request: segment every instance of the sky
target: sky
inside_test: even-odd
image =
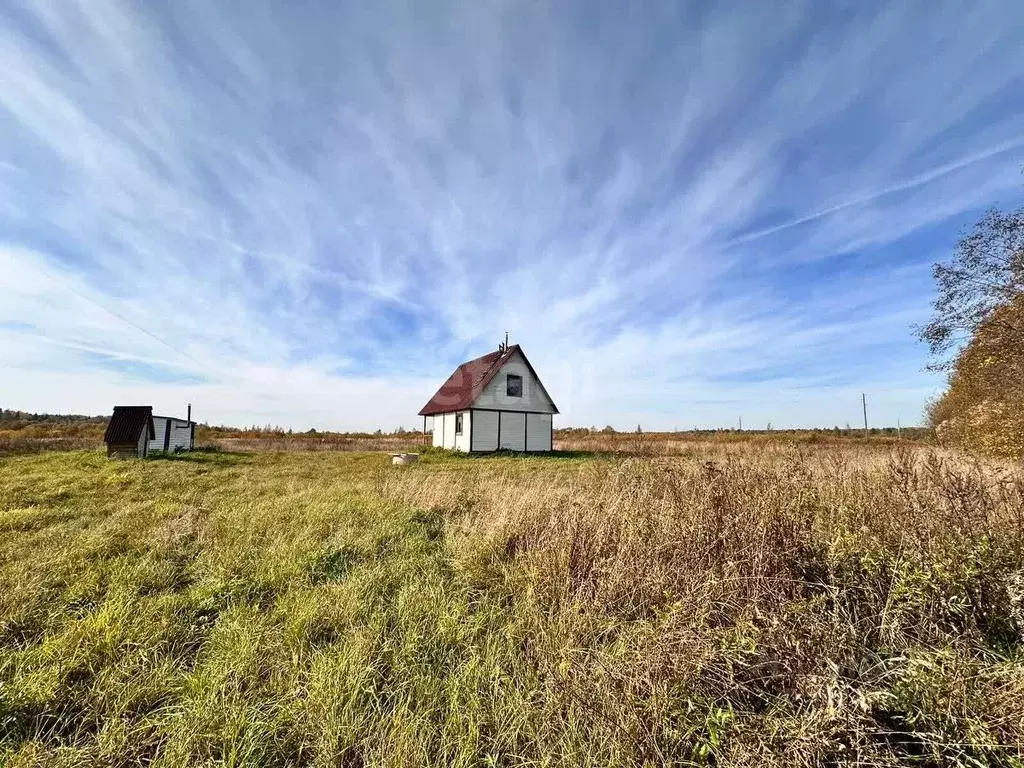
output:
[[[107,414],[115,404],[152,404],[158,414],[182,415],[188,401],[200,422],[350,430],[422,426],[417,412],[459,362],[492,351],[505,336],[522,345],[561,411],[555,425],[663,429],[743,425],[748,428],[859,425],[864,391],[872,425],[919,423],[926,400],[942,388],[911,328],[929,317],[932,263],[949,257],[958,234],[990,206],[1016,207],[1024,197],[1024,2],[630,2],[507,0],[373,2],[12,0],[0,5],[0,407],[42,412]]]

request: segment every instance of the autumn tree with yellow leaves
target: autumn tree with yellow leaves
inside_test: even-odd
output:
[[[949,387],[928,409],[928,418],[943,443],[973,449],[1008,458],[1024,458],[1024,208],[1010,212],[991,210],[959,241],[949,262],[935,264],[933,272],[939,294],[933,303],[934,315],[928,324],[916,330],[920,339],[927,343],[936,359],[931,368],[949,372]]]

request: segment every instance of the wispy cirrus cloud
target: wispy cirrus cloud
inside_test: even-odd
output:
[[[772,422],[777,426],[856,421],[858,392],[870,390],[877,421],[913,420],[937,383],[921,372],[924,359],[907,328],[927,315],[930,263],[983,206],[1020,200],[1024,62],[1018,44],[1024,11],[1009,3],[858,4],[833,11],[813,2],[719,7],[653,1],[631,6],[498,2],[324,7],[258,1],[236,9],[190,0],[164,8],[118,0],[32,1],[0,11],[0,142],[0,352],[4,406],[101,413],[115,402],[147,402],[173,412],[187,399],[210,421],[358,428],[407,424],[453,364],[491,348],[507,329],[527,350],[569,422],[660,427]]]

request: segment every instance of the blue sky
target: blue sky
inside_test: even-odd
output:
[[[353,429],[417,425],[416,412],[456,363],[494,349],[506,330],[523,346],[561,409],[560,424],[658,428],[731,425],[827,426],[859,423],[861,391],[867,391],[872,423],[913,423],[939,386],[909,328],[929,315],[930,263],[948,255],[958,232],[990,205],[1014,206],[1024,197],[1024,4],[1016,2],[827,3],[539,2],[330,3],[80,0],[26,0],[0,9],[0,407],[103,414],[115,403],[152,403],[159,412],[179,413],[192,401],[198,418],[218,423]]]

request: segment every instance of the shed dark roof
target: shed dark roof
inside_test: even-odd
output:
[[[455,370],[434,395],[420,411],[418,415],[431,416],[469,408],[482,392],[487,385],[510,358],[518,352],[546,395],[548,395],[534,369],[518,344],[510,345],[504,352],[499,349],[481,357],[462,363]],[[554,412],[558,414],[558,409],[551,400]]]
[[[108,444],[120,445],[132,443],[136,443],[144,429],[148,430],[148,440],[155,439],[155,432],[152,417],[152,406],[115,406],[104,436],[104,441]]]

